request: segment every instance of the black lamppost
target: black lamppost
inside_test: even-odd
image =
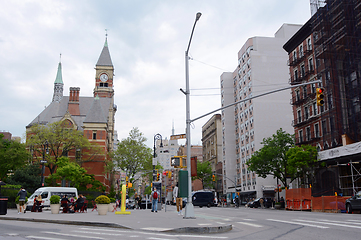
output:
[[[153,161],[153,183],[155,180],[155,166],[156,150],[156,140],[161,140],[160,147],[161,148],[163,147],[162,140],[162,136],[158,133],[159,134],[155,134],[154,137],[154,145],[153,150],[154,148]]]
[[[44,164],[48,162],[45,159],[45,152],[48,156],[49,152],[48,147],[48,141],[45,141],[44,146],[43,157],[44,158],[40,161],[42,165],[41,180],[41,185],[43,188],[44,184],[44,178],[45,168]]]

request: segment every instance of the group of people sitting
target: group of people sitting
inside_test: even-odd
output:
[[[64,195],[61,200],[61,205],[63,208],[63,213],[72,213],[80,211],[86,211],[86,207],[87,208],[84,196],[81,194],[79,194],[78,199],[77,199],[74,201],[73,197],[70,201],[67,197],[67,195]]]
[[[35,195],[33,207],[32,206],[31,212],[42,212],[43,205],[41,205],[42,203],[42,199],[41,195],[37,196],[38,195]]]

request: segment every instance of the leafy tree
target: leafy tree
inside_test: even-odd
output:
[[[4,135],[0,133],[0,180],[4,180],[7,178],[7,174],[11,172],[13,172],[17,169],[21,168],[26,163],[29,158],[29,154],[27,150],[26,149],[25,145],[17,141],[14,141],[3,139]]]
[[[306,179],[312,179],[313,175],[313,170],[317,163],[317,157],[318,153],[316,147],[309,145],[302,145],[301,147],[295,146],[294,147],[289,149],[286,154],[290,166],[289,168],[290,172],[294,175],[295,178],[300,178],[302,184],[307,184]]]
[[[317,160],[317,151],[315,147],[304,147],[306,146],[298,147],[294,147],[294,136],[282,130],[282,128],[270,137],[263,139],[262,143],[264,146],[252,156],[250,160],[247,162],[249,170],[253,171],[260,176],[264,178],[268,175],[272,175],[280,180],[286,188],[288,187],[287,178],[289,178],[291,182],[297,178],[302,177],[308,174]]]
[[[138,128],[133,128],[130,132],[128,137],[120,142],[116,151],[112,155],[117,167],[124,171],[129,178],[129,182],[133,183],[139,179],[135,175],[140,172],[148,172],[148,173],[152,171],[152,149],[145,145],[146,140],[147,140],[139,130]]]
[[[91,145],[87,138],[83,136],[83,132],[77,130],[69,126],[62,122],[56,122],[45,125],[47,126],[37,124],[30,127],[29,131],[27,133],[27,144],[39,161],[45,156],[47,163],[44,164],[49,170],[51,174],[55,173],[59,158],[63,156],[67,156],[69,152],[73,152],[75,156],[75,153],[79,148],[82,152],[81,161],[87,161],[92,160],[99,153],[100,149],[99,147]]]
[[[210,162],[206,161],[207,162],[203,162],[197,161],[197,176],[193,177],[192,176],[192,180],[196,180],[197,179],[201,180],[203,188],[211,188],[213,184],[212,181],[212,170]]]
[[[13,175],[12,175],[8,178],[7,179],[7,183],[10,184],[23,186],[27,191],[32,192],[39,188],[41,184],[41,179],[40,177],[41,173],[41,169],[38,163],[34,163],[36,164],[28,164],[16,170]]]
[[[68,157],[60,157],[58,160],[58,167],[55,173],[49,175],[47,181],[50,182],[65,180],[69,181],[71,186],[75,187],[80,191],[84,190],[97,191],[104,191],[102,183],[94,178],[93,174],[87,174],[87,170],[80,166],[75,162],[70,161]],[[88,186],[92,186],[89,189]]]

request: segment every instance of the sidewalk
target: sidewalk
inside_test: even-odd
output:
[[[167,212],[165,212],[164,208],[156,213],[151,212],[149,209],[145,210],[126,210],[132,213],[126,215],[120,214],[116,214],[113,212],[108,212],[107,215],[98,215],[97,211],[89,209],[87,213],[67,213],[51,214],[50,210],[41,212],[31,212],[27,211],[26,214],[18,214],[16,209],[7,209],[7,215],[0,215],[0,220],[30,221],[35,222],[41,222],[62,224],[81,225],[103,227],[121,228],[145,231],[170,232],[179,233],[196,233],[201,234],[226,232],[232,230],[232,225],[222,225],[211,220],[200,217],[195,214],[196,219],[184,219],[183,216],[177,214],[175,206],[167,205]]]

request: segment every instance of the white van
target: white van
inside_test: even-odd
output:
[[[28,199],[27,204],[27,210],[31,210],[33,206],[35,196],[37,196],[41,195],[43,201],[43,205],[45,208],[50,207],[50,197],[53,195],[57,195],[61,197],[62,198],[66,194],[69,200],[72,196],[74,198],[78,198],[78,193],[76,188],[70,187],[41,187],[36,190]]]

